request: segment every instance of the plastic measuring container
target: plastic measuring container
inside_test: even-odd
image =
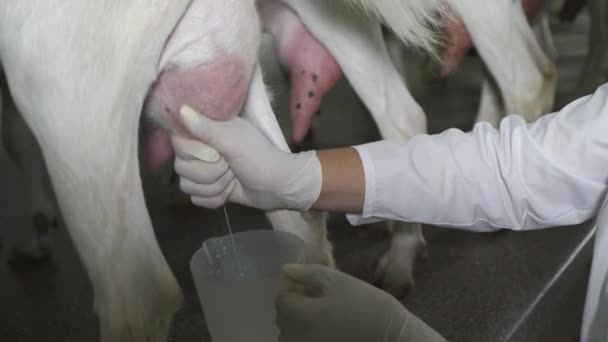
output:
[[[290,233],[272,230],[252,230],[206,240],[190,261],[190,267],[212,342],[276,342],[279,334],[275,321],[276,315],[274,304],[279,287],[279,273],[284,264],[301,262],[304,256],[305,242],[298,237]]]

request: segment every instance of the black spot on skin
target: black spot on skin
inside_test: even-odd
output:
[[[305,75],[306,72],[304,71],[306,70],[302,70],[301,73],[301,75]]]
[[[313,82],[317,82],[318,78],[318,77],[317,75],[313,73],[312,76],[312,78]]]
[[[164,109],[166,113],[170,113],[170,108],[166,106],[165,105]]]
[[[296,109],[301,109],[302,104],[299,102],[296,104]]]
[[[312,91],[308,91],[308,97],[311,98],[315,96],[315,93]]]

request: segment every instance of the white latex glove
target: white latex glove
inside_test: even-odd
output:
[[[277,313],[276,321],[280,331],[280,342],[334,342],[338,341],[359,342],[445,342],[445,339],[406,309],[392,296],[354,277],[322,265],[303,265],[293,264],[284,266],[282,289],[277,297],[275,305]]]
[[[322,180],[321,167],[315,151],[311,151],[294,154],[281,151],[248,121],[238,117],[226,122],[212,120],[184,105],[180,113],[187,128],[196,141],[177,136],[172,137],[172,144],[176,153],[175,170],[180,177],[180,189],[189,195],[194,205],[210,208],[221,207],[227,200],[264,210],[289,209],[307,211],[318,198],[321,190]]]

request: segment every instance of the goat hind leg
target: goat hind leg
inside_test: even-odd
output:
[[[335,262],[332,253],[332,247],[327,237],[327,230],[325,217],[322,213],[314,211],[303,213],[285,210],[279,210],[266,213],[274,229],[290,232],[302,238],[307,244],[308,254],[308,262],[324,264],[335,268]],[[289,151],[288,145],[272,109],[262,76],[261,68],[258,64],[254,73],[244,111],[244,117],[249,120],[279,148],[285,151]]]
[[[75,115],[56,116],[52,118],[30,117],[28,122],[36,122],[36,127],[42,127],[36,135],[45,144],[41,144],[62,214],[73,241],[93,285],[95,309],[100,321],[101,342],[164,342],[168,334],[170,320],[180,304],[181,298],[179,287],[164,258],[155,237],[145,203],[139,171],[137,148],[137,119],[127,123],[96,113],[93,128],[84,124],[79,110]],[[110,136],[98,127],[115,127],[116,134]],[[69,129],[70,134],[59,131],[58,127]],[[63,124],[53,126],[53,120],[59,120]],[[95,110],[83,110],[82,113],[95,113]]]
[[[316,1],[304,1],[287,0],[316,38],[324,44],[341,67],[346,77],[373,117],[384,139],[404,140],[426,131],[426,118],[422,109],[410,93],[391,59],[378,21],[363,16],[338,2]],[[392,232],[391,247],[380,260],[377,270],[377,278],[383,288],[397,297],[413,286],[413,270],[416,255],[427,251],[420,224],[391,222],[388,230]]]

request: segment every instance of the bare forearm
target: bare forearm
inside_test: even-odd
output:
[[[361,213],[364,204],[365,192],[365,177],[362,163],[358,153],[354,148],[342,148],[338,149],[321,150],[316,153],[321,164],[323,179],[321,193],[313,208],[320,210],[343,212],[357,214]]]

